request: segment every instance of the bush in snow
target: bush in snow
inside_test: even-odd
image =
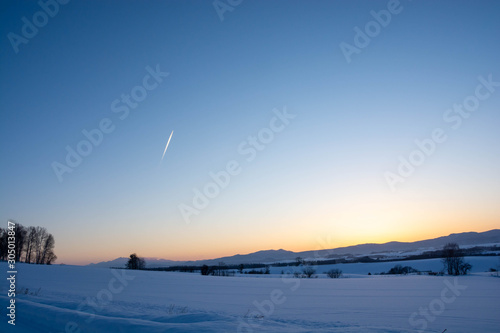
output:
[[[415,269],[409,266],[406,266],[404,267],[400,265],[396,265],[387,272],[387,274],[401,274],[405,275],[411,273],[416,273],[419,272]]]
[[[328,277],[333,278],[340,278],[342,275],[342,270],[338,269],[332,269],[327,272],[326,273]]]
[[[316,272],[316,270],[310,266],[306,266],[308,267],[304,267],[302,270],[304,277],[308,278],[312,278]]]

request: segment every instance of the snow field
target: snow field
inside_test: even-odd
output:
[[[493,277],[488,273],[476,273],[470,276],[458,277],[416,275],[406,276],[379,276],[355,275],[363,278],[319,279],[297,279],[276,274],[256,278],[252,276],[218,277],[187,273],[117,270],[72,266],[45,266],[18,264],[17,290],[40,290],[38,295],[23,294],[16,297],[16,327],[7,324],[6,307],[8,303],[6,279],[0,285],[0,301],[1,309],[0,332],[236,332],[443,332],[500,332],[500,317],[497,303],[500,296],[500,278]],[[6,263],[0,263],[0,269],[7,272]]]

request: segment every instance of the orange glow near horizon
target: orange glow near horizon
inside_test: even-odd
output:
[[[63,263],[77,265],[87,265],[87,264],[113,260],[120,257],[126,257],[131,253],[137,252],[141,256],[147,258],[154,258],[178,261],[188,261],[205,260],[233,256],[238,254],[243,255],[266,250],[277,250],[281,249],[294,252],[299,252],[338,248],[368,243],[376,243],[381,244],[393,241],[404,242],[412,242],[446,236],[453,233],[474,232],[482,232],[494,229],[496,226],[492,224],[492,228],[481,230],[472,230],[466,226],[458,227],[454,230],[443,232],[439,228],[432,232],[428,232],[424,231],[416,232],[409,231],[405,233],[381,235],[371,235],[367,234],[359,235],[346,233],[342,238],[335,237],[324,234],[323,238],[319,237],[315,239],[303,240],[295,242],[291,240],[278,242],[274,243],[269,241],[264,241],[258,244],[250,244],[242,243],[238,245],[234,244],[226,244],[222,246],[214,248],[209,251],[200,252],[199,248],[194,248],[189,251],[183,250],[182,254],[171,251],[167,252],[157,252],[152,248],[142,251],[130,251],[126,252],[113,251],[115,254],[108,252],[108,255],[94,254],[93,259],[89,259],[88,253],[82,253],[72,256],[67,256],[61,255],[57,262],[58,264]]]
[[[343,247],[367,243],[410,242],[446,236],[453,233],[472,232],[482,232],[498,228],[498,209],[493,205],[477,199],[462,198],[463,201],[441,196],[435,190],[427,195],[404,193],[393,196],[384,192],[356,190],[339,197],[330,197],[324,193],[319,193],[322,201],[308,200],[306,195],[292,198],[302,204],[292,206],[283,204],[270,210],[266,203],[243,206],[230,210],[207,212],[193,224],[187,224],[180,220],[167,221],[151,219],[144,226],[142,235],[136,235],[136,219],[123,220],[121,229],[110,228],[109,232],[113,233],[113,239],[122,241],[109,241],[105,230],[97,235],[91,230],[80,233],[80,243],[56,239],[57,263],[84,264],[108,261],[135,253],[142,257],[158,258],[180,261],[204,260],[268,250],[282,249],[295,252],[310,251]],[[89,250],[88,243],[97,244]],[[152,234],[145,230],[156,230]]]

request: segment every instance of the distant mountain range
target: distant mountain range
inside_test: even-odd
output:
[[[474,232],[469,232],[454,234],[433,239],[424,240],[413,242],[397,242],[395,241],[382,244],[374,244],[370,243],[338,248],[313,251],[294,252],[281,249],[279,250],[266,250],[243,255],[239,254],[232,256],[206,260],[188,261],[175,261],[163,259],[151,258],[145,258],[147,267],[163,267],[183,265],[216,265],[220,262],[230,265],[239,264],[283,262],[293,260],[298,257],[305,259],[314,259],[318,260],[323,259],[346,258],[364,256],[400,257],[416,253],[435,250],[441,248],[448,243],[457,243],[461,247],[467,247],[481,245],[489,245],[500,244],[500,229],[496,229],[480,233]],[[123,267],[129,258],[121,257],[110,261],[89,264],[88,266],[99,267]]]

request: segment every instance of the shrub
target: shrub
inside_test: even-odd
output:
[[[27,288],[23,287],[21,288],[16,290],[15,293],[17,295],[21,295],[21,294],[34,296],[38,296],[41,290],[41,288],[39,288],[35,291],[31,291]]]
[[[316,278],[319,276],[315,275],[316,271],[313,267],[309,266],[305,266],[307,267],[302,268],[301,272],[296,271],[294,272],[293,273],[294,278]]]
[[[331,269],[326,273],[328,277],[333,278],[340,278],[342,275],[342,270],[338,269]]]
[[[409,266],[406,266],[404,267],[400,265],[396,265],[387,272],[387,274],[401,274],[405,275],[410,273],[414,273],[418,272],[417,270]]]
[[[203,265],[201,269],[201,275],[209,275],[211,273],[211,269],[206,265]]]
[[[316,272],[316,270],[310,266],[306,266],[308,267],[304,267],[302,270],[304,277],[309,278],[313,277],[313,276]]]
[[[253,269],[247,272],[249,274],[265,274],[265,271],[261,270],[257,270]]]

